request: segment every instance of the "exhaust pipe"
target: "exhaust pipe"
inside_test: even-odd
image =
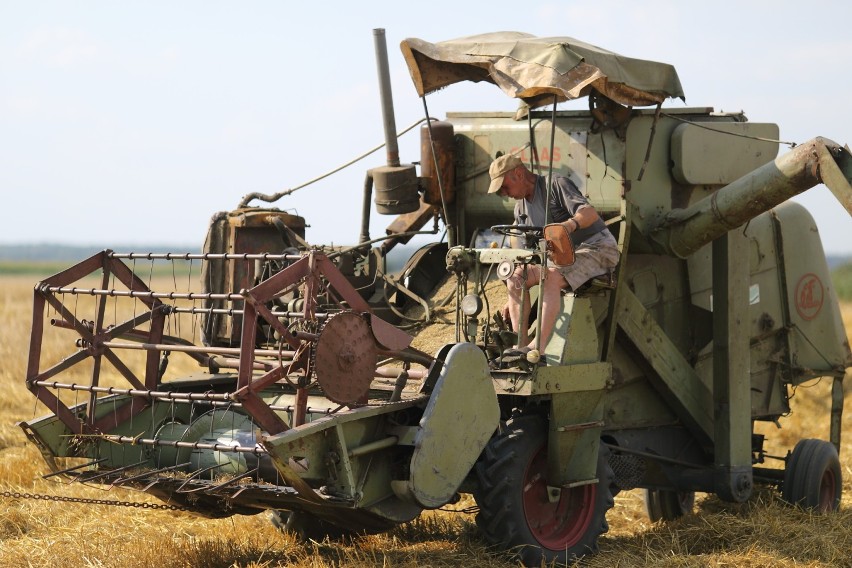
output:
[[[375,50],[377,65],[385,141],[387,160],[387,166],[392,167],[400,166],[393,102],[385,34],[385,30],[381,28],[373,29]]]
[[[397,215],[417,211],[420,206],[419,186],[414,164],[400,165],[392,98],[385,34],[385,30],[381,28],[373,29],[378,72],[387,158],[387,166],[375,168],[370,171],[376,189],[375,202],[379,213]]]

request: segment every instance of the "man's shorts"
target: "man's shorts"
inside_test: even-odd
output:
[[[617,265],[619,258],[617,243],[611,232],[606,229],[593,235],[581,243],[575,250],[575,260],[572,265],[562,267],[556,266],[573,291],[593,277],[608,273]]]

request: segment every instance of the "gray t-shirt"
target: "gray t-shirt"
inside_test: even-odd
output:
[[[546,218],[544,205],[547,198],[546,191],[546,177],[538,175],[532,200],[522,199],[516,201],[514,212],[517,223],[523,225],[544,226],[546,222],[553,223],[562,223],[573,217],[581,207],[590,206],[587,199],[582,195],[577,187],[568,177],[560,176],[554,176],[551,183],[550,210],[550,215]],[[602,220],[598,219],[590,226],[579,230],[571,234],[572,241],[575,247],[588,238],[607,228]]]

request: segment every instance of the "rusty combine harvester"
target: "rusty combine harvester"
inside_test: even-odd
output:
[[[713,493],[728,501],[745,501],[756,484],[776,486],[788,502],[826,512],[839,507],[842,378],[852,359],[815,223],[805,209],[787,199],[823,182],[852,213],[850,149],[817,137],[778,157],[778,127],[707,108],[661,108],[664,99],[684,97],[676,72],[670,65],[622,57],[572,39],[501,33],[433,44],[410,38],[401,47],[419,96],[464,80],[491,82],[524,103],[517,113],[454,113],[422,125],[422,171],[398,161],[383,30],[375,30],[389,163],[367,172],[362,235],[351,248],[309,245],[303,218],[249,202],[278,196],[247,195],[237,210],[213,217],[202,254],[100,253],[36,285],[27,385],[52,414],[21,424],[54,471],[81,482],[140,489],[208,517],[274,511],[287,528],[309,536],[384,531],[471,492],[479,508],[477,523],[488,542],[520,556],[522,563],[567,562],[593,551],[617,491],[643,487],[650,518],[672,520],[691,510],[695,492]],[[564,295],[554,335],[540,350],[542,359],[502,365],[499,354],[517,339],[500,318],[502,281],[516,266],[549,263],[540,229],[510,227],[513,204],[487,192],[489,163],[513,151],[538,174],[572,176],[618,241],[622,257],[614,272]],[[833,379],[829,440],[802,440],[783,456],[768,456],[755,425],[784,417],[794,387],[817,376]],[[446,224],[447,239],[419,248],[398,274],[386,272],[386,254],[433,222]],[[397,215],[384,238],[371,240],[367,228],[373,198],[380,213]],[[50,361],[41,347],[56,334],[69,346],[66,355]],[[556,102],[588,96],[589,111],[556,111]],[[492,229],[524,238],[526,246],[505,247]],[[437,348],[420,340],[443,325]],[[166,290],[152,288],[160,280],[175,284]],[[443,308],[450,325],[433,316]]]

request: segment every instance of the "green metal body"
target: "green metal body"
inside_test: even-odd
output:
[[[776,420],[789,411],[788,388],[818,376],[833,376],[838,386],[852,359],[814,221],[802,207],[784,200],[821,182],[830,183],[837,196],[849,196],[849,152],[819,138],[777,158],[777,125],[746,123],[743,114],[718,114],[709,109],[680,109],[661,112],[633,111],[626,125],[593,133],[589,130],[590,116],[582,112],[558,112],[552,153],[536,157],[528,148],[518,153],[532,170],[544,174],[552,156],[554,175],[569,175],[605,219],[623,247],[616,290],[603,290],[588,305],[601,343],[592,348],[592,358],[612,365],[599,373],[605,424],[594,435],[614,438],[626,450],[667,446],[652,427],[684,429],[691,458],[714,471],[698,481],[691,471],[662,480],[644,479],[649,486],[716,492],[728,500],[743,501],[752,491],[752,466],[761,449],[752,445],[753,420]],[[548,148],[551,113],[539,112],[520,124],[507,114],[451,114],[447,119],[456,126],[462,182],[455,206],[463,241],[481,227],[511,222],[509,203],[487,193],[488,175],[477,175],[495,156],[524,148],[533,131],[536,148]],[[574,336],[582,325],[572,314],[590,298],[573,298],[565,302],[563,322],[544,351],[550,363],[572,366],[572,357],[558,358],[562,350],[580,356],[589,344]],[[572,404],[553,395],[549,417],[551,433],[584,421],[594,403]],[[564,472],[572,451],[551,455],[551,471],[562,471],[560,482],[573,476]],[[833,426],[829,437],[839,447],[840,428]],[[660,450],[674,456],[684,448]]]

